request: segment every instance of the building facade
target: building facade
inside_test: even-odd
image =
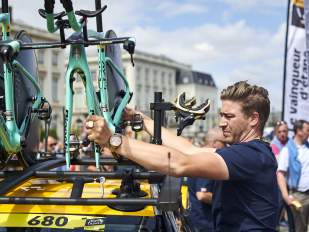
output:
[[[128,107],[139,110],[151,117],[150,103],[154,101],[154,92],[161,92],[165,102],[171,102],[182,92],[186,92],[186,100],[195,96],[197,100],[197,104],[200,104],[207,99],[211,99],[211,105],[210,110],[205,121],[199,120],[193,125],[184,130],[183,136],[201,137],[218,122],[217,107],[217,89],[211,75],[192,71],[190,65],[183,64],[174,61],[164,56],[159,56],[137,51],[134,55],[135,67],[132,67],[130,55],[126,53],[122,53],[123,67],[123,71],[129,83],[130,91],[134,93],[130,103]],[[83,124],[88,114],[86,102],[86,96],[84,87],[80,77],[76,76],[77,81],[73,84],[75,93],[74,98],[72,121],[72,130],[83,132]],[[98,90],[98,74],[97,55],[92,55],[88,57],[88,62],[95,90]],[[176,133],[178,125],[175,120],[173,111],[167,112],[168,124],[169,129]]]

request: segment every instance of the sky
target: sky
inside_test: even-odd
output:
[[[102,0],[102,6],[106,4],[107,8],[103,14],[103,31],[112,29],[117,33],[118,37],[127,36],[135,37],[137,42],[136,50],[159,55],[164,55],[180,63],[191,64],[192,70],[211,74],[220,93],[226,87],[238,81],[249,80],[248,83],[264,87],[268,90],[271,103],[271,111],[281,111],[282,107],[283,77],[287,8],[288,0],[172,0],[168,1],[158,0]],[[9,0],[9,5],[13,7],[13,20],[17,20],[41,29],[45,29],[45,20],[38,15],[37,10],[44,7],[44,0],[23,1],[19,0]],[[95,10],[94,0],[73,0],[73,10]],[[60,0],[56,0],[55,11],[57,13],[63,10]],[[88,25],[89,29],[96,29],[95,19],[90,19]]]

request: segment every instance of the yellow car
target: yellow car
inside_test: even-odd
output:
[[[181,179],[167,176],[155,172],[143,171],[138,172],[132,169],[126,169],[122,172],[107,172],[47,171],[52,168],[65,164],[65,159],[56,159],[42,162],[21,171],[12,171],[0,172],[0,232],[17,232],[71,231],[89,230],[96,231],[195,231],[188,216],[190,211],[187,207],[187,187],[181,185]],[[129,160],[118,161],[106,159],[102,159],[99,163],[115,165],[115,162],[128,164]],[[76,160],[72,164],[93,164],[94,160]]]

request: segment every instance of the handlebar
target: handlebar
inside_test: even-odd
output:
[[[12,70],[12,63],[17,57],[20,50],[21,42],[19,41],[13,41],[1,46],[0,51],[0,55],[3,60],[6,64],[9,70]]]

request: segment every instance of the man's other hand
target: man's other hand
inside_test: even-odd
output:
[[[140,112],[136,110],[134,110],[130,108],[126,107],[125,109],[124,107],[123,114],[121,120],[122,121],[132,121],[133,119],[134,114],[140,114]]]

